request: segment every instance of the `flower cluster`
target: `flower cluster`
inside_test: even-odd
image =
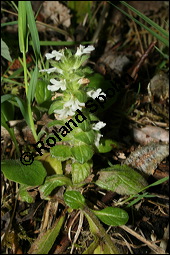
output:
[[[73,162],[77,162],[81,163],[89,161],[93,154],[93,149],[94,145],[98,148],[100,140],[103,135],[100,133],[100,129],[107,125],[101,121],[99,121],[95,124],[90,123],[92,120],[89,113],[87,111],[85,104],[87,101],[88,97],[95,99],[99,97],[101,101],[107,95],[99,88],[96,90],[88,90],[88,83],[90,82],[85,76],[91,72],[90,68],[83,67],[82,69],[82,65],[89,57],[89,55],[95,48],[91,45],[87,47],[80,45],[77,49],[76,53],[74,54],[68,49],[58,51],[54,50],[50,53],[46,53],[46,58],[50,63],[52,67],[48,69],[39,70],[42,72],[46,72],[52,77],[49,79],[50,83],[47,87],[47,89],[57,94],[56,95],[55,99],[51,105],[49,110],[49,114],[54,113],[56,118],[61,121],[66,121],[66,125],[62,127],[68,136],[66,138],[64,133],[60,133],[65,137],[65,141],[70,145],[71,150],[73,154],[69,156],[73,158]],[[74,131],[70,125],[71,120],[75,127],[77,124],[73,120],[76,116],[78,110],[82,112],[86,116],[83,124],[77,127],[79,128]],[[69,127],[72,132],[70,133],[66,126]],[[66,146],[64,150],[68,150],[70,154],[70,151]]]

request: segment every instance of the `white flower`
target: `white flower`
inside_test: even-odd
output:
[[[69,108],[67,106],[66,108],[59,110],[54,110],[54,113],[58,114],[60,119],[64,119],[68,117],[68,116],[72,116],[76,113]]]
[[[56,59],[57,61],[61,59],[62,56],[63,58],[64,54],[59,52],[55,50],[53,50],[52,53],[46,53],[45,55],[47,59],[47,60],[55,57],[55,61]]]
[[[101,121],[99,121],[99,122],[93,125],[92,129],[98,131],[106,125],[107,124]]]
[[[95,142],[94,142],[96,147],[100,146],[99,145],[100,138],[104,136],[103,135],[99,133],[96,134]]]
[[[81,103],[78,99],[73,99],[75,98],[71,99],[63,105],[65,106],[63,107],[70,107],[71,110],[75,112],[77,109],[81,110],[83,105],[84,107],[85,105],[85,103]]]
[[[77,52],[76,50],[75,56],[80,56],[84,54],[90,54],[92,50],[93,51],[95,49],[94,46],[91,45],[86,48],[84,47],[86,46],[79,45],[81,46],[77,47]]]
[[[87,94],[88,96],[93,98],[94,99],[100,96],[101,95],[105,96],[106,98],[106,95],[103,91],[102,93],[102,89],[98,88],[100,89],[95,90],[97,91],[92,90],[87,92]],[[103,100],[105,99],[100,97],[101,102]]]
[[[76,110],[78,109],[81,110],[83,105],[84,107],[85,105],[85,103],[78,102],[80,101],[77,99],[73,99],[75,98],[71,99],[63,105],[63,109],[59,110],[54,110],[54,113],[58,114],[60,119],[64,119],[68,117],[68,116],[72,116],[74,115]]]
[[[62,90],[66,90],[66,80],[65,79],[60,81],[58,81],[55,79],[50,79],[50,82],[54,85],[49,85],[48,84],[47,89],[52,91],[56,91],[60,89]]]
[[[56,67],[54,67],[52,68],[39,70],[39,72],[47,72],[49,74],[53,72],[57,72],[61,74],[64,72],[60,69]]]

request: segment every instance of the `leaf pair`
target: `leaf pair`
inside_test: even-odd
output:
[[[122,209],[118,208],[108,207],[100,211],[92,210],[95,215],[104,223],[111,226],[117,226],[126,224],[128,220],[128,213]],[[86,205],[85,203],[85,199],[81,193],[77,191],[66,191],[64,195],[64,199],[67,205],[73,209],[81,209],[83,210]]]

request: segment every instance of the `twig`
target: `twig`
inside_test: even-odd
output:
[[[134,236],[142,242],[146,244],[147,244],[148,247],[157,254],[166,254],[164,249],[161,248],[154,244],[150,241],[147,240],[143,237],[128,227],[124,225],[119,227],[121,228],[130,234]]]
[[[137,66],[136,64],[131,75],[131,76],[135,81],[137,78],[137,74],[141,66],[144,62],[145,60],[148,56],[151,51],[155,45],[156,43],[156,41],[155,41],[151,43],[148,48],[142,56],[137,64]]]

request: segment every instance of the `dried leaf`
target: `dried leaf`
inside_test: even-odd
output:
[[[68,27],[70,26],[71,22],[70,20],[71,16],[69,13],[70,11],[67,7],[57,1],[44,1],[43,5],[43,9],[42,13],[45,19],[48,18],[50,18],[53,22],[54,24],[58,25],[62,25]]]
[[[161,141],[162,142],[169,143],[169,132],[166,130],[162,128],[154,126],[153,126],[148,125],[143,128],[139,129],[140,128],[133,128],[133,137],[135,142],[137,142],[142,145],[146,145],[150,143],[151,142],[157,142]]]
[[[128,165],[141,171],[149,175],[152,175],[160,162],[169,155],[169,146],[165,144],[155,143],[151,143],[151,144],[141,147],[137,149],[133,152],[130,155],[125,161],[124,164]]]

